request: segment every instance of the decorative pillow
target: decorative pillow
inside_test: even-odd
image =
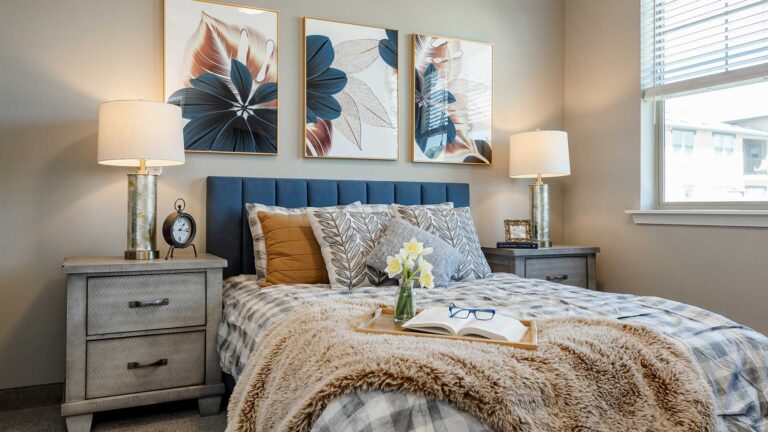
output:
[[[292,208],[288,208],[277,206],[270,206],[257,203],[246,203],[246,207],[251,234],[252,235],[255,267],[255,274],[258,282],[264,281],[266,277],[267,257],[267,253],[260,221],[256,213],[262,211],[271,213],[290,214],[304,214],[307,210],[324,209],[331,210],[335,209],[360,208],[360,201],[351,204],[329,207],[316,208],[312,207]]]
[[[461,261],[461,254],[453,247],[436,236],[401,219],[393,219],[388,228],[366,260],[367,266],[382,270],[387,266],[386,257],[396,255],[406,242],[414,237],[426,247],[433,247],[433,253],[427,256],[427,260],[433,267],[432,271],[435,278],[435,286],[446,286],[457,269]]]
[[[395,208],[404,208],[414,210],[418,208],[453,208],[454,206],[452,202],[447,202],[438,204],[418,205],[413,205],[389,204],[361,204],[362,211],[367,212],[391,212],[392,215],[395,215]]]
[[[413,210],[396,208],[396,216],[440,238],[458,250],[462,257],[458,270],[453,279],[463,281],[485,278],[491,276],[491,270],[482,251],[471,213],[468,207],[454,209],[438,208],[424,208]]]
[[[260,211],[257,215],[260,221],[265,245],[267,258],[266,277],[263,286],[282,284],[328,284],[328,277],[323,258],[306,213],[298,214],[286,214],[272,213]]]
[[[450,209],[454,208],[454,202],[445,202],[439,204],[417,205],[411,205],[391,204],[389,205],[393,216],[400,217],[406,219],[415,219],[415,211],[419,209],[424,209],[437,208]]]
[[[381,212],[369,213],[357,211],[335,211],[315,210],[307,213],[316,238],[319,244],[326,266],[330,283],[333,288],[344,287],[350,289],[361,286],[378,286],[391,282],[384,271],[366,266],[366,258],[371,252],[390,224],[392,217],[388,212]]]

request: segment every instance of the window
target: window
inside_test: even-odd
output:
[[[684,148],[689,152],[693,150],[693,144],[695,136],[695,132],[693,131],[678,130],[672,129],[672,146],[675,151],[679,151]]]
[[[766,150],[768,146],[768,141],[757,139],[745,139],[743,144],[744,164],[744,175],[768,175],[768,159],[766,156],[768,153]]]
[[[735,135],[720,133],[713,133],[714,150],[716,154],[722,154],[731,155],[734,153],[735,139],[736,139]]]
[[[720,208],[747,206],[768,206],[768,83],[768,0],[642,0],[643,8],[642,84],[644,100],[655,106],[656,150],[658,173],[657,204],[659,208],[691,207]]]

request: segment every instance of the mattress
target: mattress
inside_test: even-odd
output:
[[[713,391],[719,430],[748,431],[768,431],[768,337],[714,313],[692,306],[660,298],[599,292],[538,280],[520,278],[511,274],[497,273],[486,280],[454,283],[443,289],[416,290],[417,307],[455,304],[470,307],[487,307],[518,318],[531,319],[561,316],[576,316],[615,319],[648,326],[679,342],[699,365]],[[265,288],[259,287],[252,276],[242,275],[226,279],[224,287],[224,313],[219,329],[218,348],[223,370],[237,380],[263,333],[286,313],[306,303],[366,299],[390,304],[394,301],[394,287],[358,288],[354,290],[332,289],[326,285],[282,285]],[[413,430],[460,431],[485,430],[484,426],[470,415],[453,408],[449,403],[420,396],[390,392],[373,391],[346,395],[333,401],[316,421],[313,431],[363,430],[392,431]]]

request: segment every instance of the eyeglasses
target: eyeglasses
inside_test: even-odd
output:
[[[470,315],[474,315],[476,319],[481,321],[490,320],[495,316],[495,310],[491,309],[482,309],[462,308],[457,306],[452,302],[449,307],[449,318],[467,319]]]

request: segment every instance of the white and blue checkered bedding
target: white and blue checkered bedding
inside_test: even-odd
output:
[[[660,298],[598,292],[537,280],[525,279],[509,274],[498,273],[485,280],[454,283],[445,289],[416,290],[417,306],[422,307],[454,303],[471,307],[488,307],[519,318],[542,318],[560,316],[576,316],[610,318],[649,326],[681,343],[698,363],[713,389],[718,420],[718,430],[737,431],[768,431],[768,337],[714,313],[692,306]],[[224,316],[219,328],[218,348],[223,369],[237,379],[264,331],[280,319],[282,315],[306,303],[352,299],[368,299],[388,304],[394,301],[394,287],[358,288],[352,291],[331,289],[326,285],[283,285],[261,289],[252,276],[238,276],[227,280],[224,289]],[[420,396],[389,392],[372,391],[347,395],[333,401],[316,421],[313,431],[463,431],[485,430],[484,426],[471,416],[454,408],[450,404]]]

